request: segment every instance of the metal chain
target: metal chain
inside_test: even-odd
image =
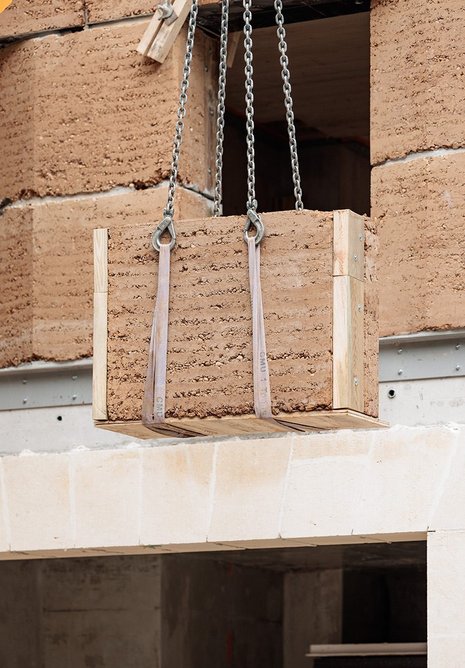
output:
[[[180,152],[184,127],[184,120],[186,113],[187,94],[189,83],[196,25],[198,9],[198,0],[192,0],[192,3],[189,20],[185,55],[180,93],[179,103],[173,148],[171,170],[169,184],[167,205],[165,211],[165,215],[173,216],[174,210],[174,196],[178,172]]]
[[[184,127],[184,120],[186,113],[187,94],[189,83],[196,25],[198,10],[198,0],[192,0],[188,26],[186,48],[180,94],[172,156],[171,170],[169,182],[167,204],[163,212],[164,218],[153,234],[152,242],[156,250],[159,250],[161,236],[166,229],[171,235],[170,247],[173,248],[175,243],[175,233],[173,221],[174,211],[174,199],[178,173],[179,159]]]
[[[301,182],[297,146],[294,113],[290,79],[289,62],[287,54],[286,32],[285,32],[282,0],[275,0],[274,5],[276,13],[276,19],[280,56],[281,74],[283,82],[283,88],[285,103],[291,161],[293,185],[294,184],[295,207],[298,211],[303,209]]]
[[[229,0],[222,0],[222,9],[220,39],[219,69],[218,88],[217,124],[216,143],[216,172],[214,202],[214,216],[222,216],[222,182],[223,160],[225,114],[226,82],[227,64],[228,30],[229,8]]]
[[[247,165],[247,185],[248,197],[246,206],[248,210],[256,211],[257,205],[255,190],[255,160],[254,137],[254,125],[253,62],[252,39],[252,26],[251,0],[243,0],[244,38],[245,84],[246,120]]]

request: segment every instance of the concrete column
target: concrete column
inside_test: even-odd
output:
[[[280,572],[196,557],[192,555],[163,557],[162,566],[162,628],[161,647],[163,668],[282,668],[282,576]]]
[[[463,668],[465,661],[465,531],[437,531],[428,533],[427,546],[428,623],[428,668]]]
[[[37,567],[39,562],[30,561],[6,562],[0,563],[0,666],[7,668],[41,668],[40,655],[40,627],[38,623],[38,607],[39,599],[37,581]]]
[[[292,572],[284,574],[284,609],[283,634],[284,668],[312,668],[313,661],[305,657],[310,644],[338,643],[342,641],[343,579],[342,569],[297,573]]]
[[[117,557],[13,562],[0,564],[0,666],[7,668],[107,668],[118,666],[136,668],[161,668],[160,556],[143,557]]]

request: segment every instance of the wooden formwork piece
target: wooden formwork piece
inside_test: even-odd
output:
[[[378,428],[378,323],[376,282],[374,272],[376,239],[371,221],[348,211],[322,212],[304,210],[261,214],[267,233],[261,245],[261,273],[273,416],[271,420],[256,419],[253,408],[252,339],[247,249],[242,238],[243,216],[179,221],[177,244],[171,255],[171,280],[165,423],[156,432],[162,436],[226,435],[347,428]],[[152,438],[157,434],[141,424],[141,412],[157,276],[157,255],[150,244],[153,223],[142,226],[95,230],[94,417],[98,426],[142,438]]]

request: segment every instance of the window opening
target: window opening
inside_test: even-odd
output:
[[[320,9],[326,11],[325,18],[292,23],[294,5],[285,7],[286,28],[302,182],[304,206],[309,209],[326,210],[349,208],[358,213],[370,213],[369,107],[369,12],[364,4],[323,2]],[[260,211],[293,209],[293,191],[277,42],[276,27],[256,28],[268,19],[261,14],[269,10],[255,10],[253,18],[254,78],[254,100],[255,110],[257,195]],[[242,36],[232,66],[227,73],[226,120],[224,156],[224,215],[244,213],[245,181],[244,62]],[[334,16],[329,9],[331,4],[351,12]],[[233,3],[231,25],[235,27],[237,6]]]

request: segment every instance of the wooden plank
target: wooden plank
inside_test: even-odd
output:
[[[364,325],[364,283],[351,276],[335,276],[333,280],[333,400],[332,405],[333,409],[345,408],[363,412],[364,408],[364,350],[365,346]]]
[[[365,230],[365,243],[366,247],[365,258],[364,305],[364,320],[365,338],[364,361],[365,368],[364,375],[365,402],[364,411],[367,415],[379,416],[379,372],[378,368],[379,362],[379,309],[377,267],[377,255],[378,241],[374,225],[368,220]]]
[[[108,293],[108,229],[95,229],[93,233],[94,249],[94,293]]]
[[[349,210],[339,210],[334,212],[334,241],[333,276],[351,276],[363,282],[365,270],[364,261],[365,221],[363,217],[356,214]]]
[[[188,419],[169,422],[196,432],[192,436],[222,436],[275,433],[285,433],[295,431],[319,431],[343,429],[362,429],[385,428],[387,424],[379,420],[351,410],[335,410],[333,411],[314,411],[308,414],[298,413],[278,415],[276,421],[265,421],[257,419],[252,415],[241,418],[224,418]],[[168,434],[149,430],[140,422],[98,422],[95,426],[108,430],[129,435],[135,438],[150,439],[170,437],[175,438],[177,434]]]
[[[147,56],[150,49],[161,27],[163,20],[160,16],[159,12],[157,10],[153,16],[149,23],[137,48],[137,50],[142,56]]]
[[[169,423],[178,427],[186,427],[190,430],[196,431],[199,436],[227,436],[253,434],[282,433],[286,433],[290,430],[273,419],[268,420],[257,418],[253,415],[238,418],[230,417],[197,419],[169,420]]]
[[[166,434],[156,433],[148,429],[140,422],[104,422],[100,421],[95,423],[96,427],[109,431],[122,434],[127,435],[133,438],[144,439],[170,438]]]
[[[387,423],[359,412],[345,409],[339,409],[331,411],[315,411],[310,413],[293,416],[286,418],[291,424],[294,422],[302,427],[320,431],[323,430],[348,429],[362,429],[385,428],[389,426]]]
[[[175,0],[173,7],[177,17],[175,21],[168,25],[166,21],[163,22],[151,46],[146,55],[156,61],[162,63],[164,62],[189,13],[191,6],[189,0]]]
[[[92,411],[94,420],[107,420],[107,410],[107,338],[108,326],[107,322],[108,304],[108,229],[96,229],[93,236],[94,240],[94,307],[93,330],[93,402]]]

